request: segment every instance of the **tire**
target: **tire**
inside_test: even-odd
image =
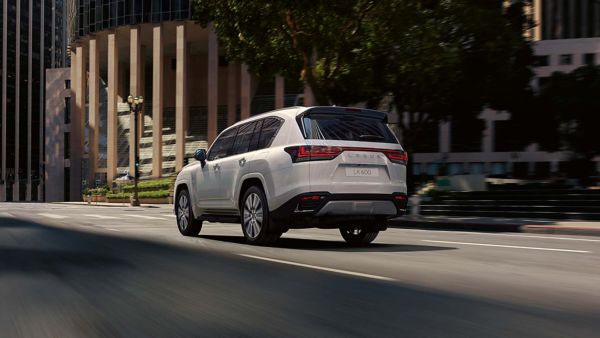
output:
[[[202,221],[195,219],[191,205],[190,195],[187,189],[182,189],[177,196],[175,208],[178,228],[181,234],[185,236],[197,236],[201,230],[202,225]]]
[[[345,241],[349,244],[353,246],[364,246],[369,244],[378,236],[379,232],[378,230],[367,230],[363,228],[357,227],[352,228],[341,228],[340,232]]]
[[[262,245],[273,244],[279,239],[282,233],[279,231],[272,231],[271,226],[269,210],[266,197],[262,189],[256,186],[250,186],[244,193],[240,206],[240,221],[243,233],[246,240],[249,244]]]

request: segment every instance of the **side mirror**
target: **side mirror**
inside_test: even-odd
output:
[[[195,153],[194,157],[197,161],[201,162],[201,165],[203,168],[206,162],[206,150],[204,149],[197,149]]]

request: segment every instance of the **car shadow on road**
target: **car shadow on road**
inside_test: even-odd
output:
[[[303,250],[324,251],[359,252],[413,252],[428,251],[455,250],[457,247],[445,246],[416,245],[404,244],[373,243],[367,246],[359,247],[354,247],[349,245],[343,241],[331,241],[314,239],[292,238],[283,237],[275,244],[269,246],[279,248]],[[241,236],[211,235],[199,235],[200,238],[225,242],[241,244],[246,244],[245,238]]]

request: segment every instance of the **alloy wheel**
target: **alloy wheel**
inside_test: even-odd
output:
[[[243,215],[243,222],[245,231],[247,235],[251,238],[256,238],[259,234],[261,230],[263,223],[263,216],[264,218],[262,202],[259,195],[255,193],[252,193],[248,195],[244,204]]]

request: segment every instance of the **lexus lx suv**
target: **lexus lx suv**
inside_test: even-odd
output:
[[[199,234],[203,222],[239,222],[247,242],[253,244],[267,244],[275,242],[286,230],[298,228],[338,228],[345,241],[352,245],[365,245],[373,241],[379,232],[386,229],[388,219],[403,215],[406,207],[406,171],[407,155],[386,124],[387,116],[384,112],[364,109],[336,107],[293,107],[260,114],[239,122],[221,132],[208,151],[201,149],[196,151],[195,162],[184,167],[176,178],[174,206],[178,228],[183,235],[194,236]]]

